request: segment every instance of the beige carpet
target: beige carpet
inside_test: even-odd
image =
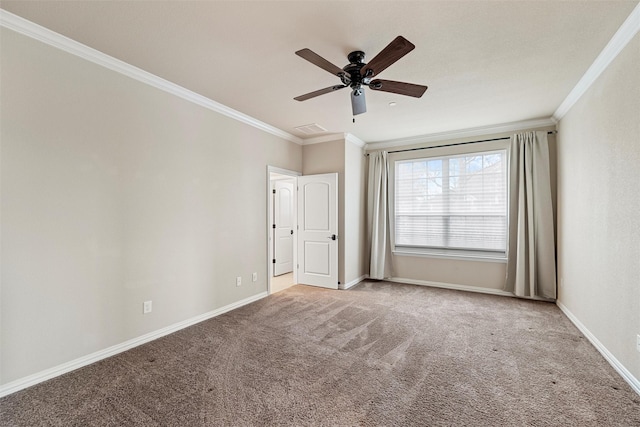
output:
[[[640,399],[553,304],[408,285],[366,282],[348,291],[335,291],[298,285],[275,295],[93,365],[1,399],[1,426],[217,426],[221,425],[432,426],[640,426]]]

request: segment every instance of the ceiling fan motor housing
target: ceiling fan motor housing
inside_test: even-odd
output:
[[[362,90],[362,84],[366,85],[370,82],[368,80],[362,77],[361,70],[366,64],[364,63],[365,53],[361,51],[354,51],[348,54],[348,60],[351,62],[342,69],[348,74],[348,79],[343,79],[343,83],[348,86],[357,91],[356,95],[360,94]]]
[[[363,62],[365,57],[365,53],[362,51],[354,51],[349,54],[348,55],[348,60],[349,60],[351,64],[363,64],[364,66]]]

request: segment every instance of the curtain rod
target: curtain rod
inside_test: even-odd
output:
[[[462,145],[479,143],[486,142],[497,141],[510,139],[512,137],[504,137],[500,138],[489,139],[476,141],[463,142],[450,144],[446,144],[434,146],[406,149],[400,150],[388,151],[389,154],[394,153],[414,151],[428,149],[436,148],[447,147]],[[555,131],[548,131],[547,134],[555,134],[558,132],[554,130]],[[370,153],[366,153],[365,156],[369,156]]]

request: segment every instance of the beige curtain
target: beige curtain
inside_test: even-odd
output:
[[[388,171],[387,152],[377,152],[369,154],[368,191],[368,228],[370,264],[369,277],[375,279],[382,279],[389,277],[391,257],[390,248],[388,206]]]
[[[556,263],[553,212],[550,179],[549,151],[546,131],[518,133],[511,138],[510,158],[510,220],[508,262],[506,290],[512,292],[517,296],[535,298],[556,299]]]

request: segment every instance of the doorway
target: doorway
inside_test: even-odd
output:
[[[268,287],[268,293],[272,294],[288,288],[297,283],[297,272],[294,267],[297,263],[297,244],[296,240],[297,218],[297,206],[296,199],[297,177],[302,175],[298,172],[268,166]]]
[[[338,289],[338,173],[331,173],[303,176],[297,172],[268,166],[267,195],[268,204],[267,227],[268,256],[267,283],[269,294],[281,291],[297,283],[334,289]]]

